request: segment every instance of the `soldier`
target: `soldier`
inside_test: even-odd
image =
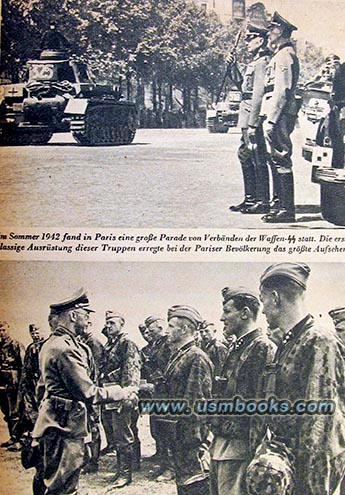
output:
[[[164,319],[158,316],[151,315],[145,319],[145,325],[152,340],[152,344],[150,354],[150,374],[148,381],[155,385],[153,397],[160,398],[164,398],[164,385],[162,385],[167,364],[171,355],[171,348],[164,324]],[[156,481],[160,482],[169,481],[175,478],[172,465],[171,453],[167,441],[167,433],[164,422],[160,421],[160,418],[154,415],[150,415],[150,432],[156,443],[156,450],[157,458],[160,468],[156,473]]]
[[[329,315],[332,319],[338,336],[343,342],[345,346],[345,308],[343,307],[338,307],[329,311]]]
[[[112,485],[106,493],[110,493],[115,489],[124,487],[132,482],[132,471],[133,453],[138,463],[138,448],[134,444],[136,439],[138,443],[136,423],[138,418],[137,401],[135,397],[133,400],[102,407],[102,420],[107,436],[108,447],[117,453],[117,473],[111,477]],[[122,387],[131,386],[139,387],[141,362],[138,348],[134,342],[130,340],[124,330],[125,318],[116,311],[107,311],[105,315],[108,341],[104,347],[104,359],[100,371],[100,382],[107,386],[114,383]],[[136,452],[133,452],[133,446],[136,447]]]
[[[153,339],[150,333],[145,324],[139,324],[139,330],[142,336],[147,343],[144,347],[140,349],[141,364],[141,378],[144,380],[149,381],[152,372],[150,359],[151,353],[153,346]]]
[[[70,49],[71,45],[69,41],[56,29],[56,21],[51,21],[49,25],[49,29],[46,31],[42,37],[40,49],[43,50],[66,50]]]
[[[262,127],[262,122],[259,117],[261,104],[264,93],[265,70],[270,58],[270,53],[267,47],[267,29],[248,23],[245,39],[248,51],[254,58],[247,66],[242,87],[242,100],[240,106],[239,121],[238,125],[242,131],[241,143],[238,154],[242,169],[245,197],[242,203],[230,207],[230,211],[239,211],[243,213],[267,213],[269,209],[269,176],[266,155],[266,147]]]
[[[214,372],[215,376],[219,376],[223,366],[228,350],[227,346],[218,340],[215,335],[216,333],[216,329],[214,324],[206,321],[204,321],[201,326],[199,331],[202,339],[201,347],[211,360],[214,366]]]
[[[44,394],[39,410],[38,418],[33,431],[33,439],[39,439],[43,459],[44,481],[46,488],[45,495],[77,494],[80,471],[83,464],[85,445],[85,440],[89,433],[87,421],[87,408],[92,404],[100,402],[128,400],[136,391],[136,387],[129,387],[123,388],[118,385],[113,385],[106,388],[98,387],[93,381],[91,377],[92,372],[85,358],[85,350],[77,340],[77,336],[84,332],[88,325],[91,310],[89,306],[89,301],[85,292],[81,289],[76,295],[65,301],[50,306],[51,313],[54,317],[54,330],[42,347],[40,357],[41,384],[44,384]]]
[[[292,144],[290,136],[294,128],[299,108],[296,99],[296,91],[299,75],[299,62],[291,40],[291,34],[297,28],[275,12],[268,28],[269,47],[276,50],[266,69],[265,88],[265,93],[261,109],[261,115],[265,118],[264,127],[264,134],[269,147],[270,159],[273,180],[274,198],[270,212],[262,217],[263,221],[268,223],[295,222],[294,187],[291,156],[292,152]]]
[[[275,346],[257,325],[257,317],[259,312],[260,304],[258,295],[253,291],[244,287],[232,288],[227,287],[222,290],[223,302],[223,314],[221,320],[224,324],[224,336],[235,335],[237,339],[233,349],[229,353],[224,364],[218,386],[214,391],[216,396],[222,399],[231,399],[236,396],[246,399],[253,399],[258,398],[260,378],[264,371],[266,364],[272,360],[275,350]],[[211,447],[210,495],[246,495],[245,480],[246,468],[252,456],[250,441],[250,417],[244,415],[230,418],[219,417],[212,420],[214,437]]]
[[[186,399],[192,408],[194,400],[201,399],[211,398],[211,393],[213,373],[213,366],[207,355],[195,345],[193,335],[202,321],[200,314],[193,308],[186,306],[173,306],[168,311],[168,335],[175,352],[171,356],[167,366],[165,375],[167,384],[167,396],[176,399]],[[168,437],[173,457],[178,495],[208,495],[208,473],[202,461],[202,454],[205,450],[208,434],[208,429],[205,420],[202,416],[186,415],[178,418],[167,419],[167,424],[171,424]]]
[[[329,314],[333,321],[338,338],[343,342],[343,343],[345,347],[345,308],[343,307],[338,307],[333,309],[327,314]],[[341,485],[340,491],[339,495],[345,495],[345,478],[343,478]],[[344,358],[345,360],[345,355]]]
[[[19,450],[19,446],[16,448],[21,437],[24,432],[28,432],[31,433],[38,416],[38,404],[36,394],[36,388],[39,378],[39,353],[45,340],[40,329],[34,324],[29,324],[29,332],[32,339],[32,343],[27,348],[25,352],[24,360],[19,387],[17,405],[20,419],[16,431],[16,435],[18,442],[9,448],[11,450]]]
[[[310,271],[309,266],[303,263],[278,263],[268,267],[260,278],[260,295],[263,305],[263,311],[271,330],[279,329],[279,343],[275,359],[274,382],[274,395],[278,401],[282,399],[290,402],[292,407],[296,401],[334,401],[335,409],[332,414],[290,414],[282,416],[271,416],[273,433],[294,453],[295,483],[294,495],[335,495],[344,474],[345,464],[345,405],[344,384],[345,376],[344,347],[333,331],[321,328],[307,311],[305,304],[307,282]]]
[[[98,404],[92,404],[88,406],[88,419],[91,435],[86,443],[85,462],[83,469],[83,473],[94,473],[98,471],[99,465],[99,459],[101,446],[100,423],[100,409]],[[103,354],[103,347],[101,343],[91,331],[92,323],[90,320],[89,325],[85,329],[85,331],[78,335],[78,340],[85,353],[85,359],[88,364],[90,371],[90,376],[94,383],[98,385],[99,383],[99,369]]]
[[[1,444],[1,447],[9,447],[16,444],[17,440],[16,427],[17,429],[19,418],[17,404],[18,389],[22,370],[22,361],[23,347],[9,335],[9,324],[5,321],[0,321],[0,407],[9,430],[10,438],[9,440]]]

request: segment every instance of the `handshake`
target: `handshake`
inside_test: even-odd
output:
[[[137,402],[138,396],[138,386],[132,386],[122,387],[119,385],[115,385],[112,383],[108,384],[104,384],[104,388],[106,391],[106,401],[111,402],[117,402],[121,401],[132,402]]]

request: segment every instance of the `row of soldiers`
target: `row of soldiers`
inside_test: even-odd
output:
[[[301,101],[295,94],[299,77],[299,61],[291,38],[292,34],[297,28],[275,11],[267,27],[259,26],[249,23],[246,31],[245,40],[248,52],[252,60],[247,66],[243,78],[238,69],[234,55],[230,56],[228,72],[230,77],[236,81],[242,92],[238,125],[242,131],[241,143],[238,154],[242,169],[245,198],[240,204],[230,206],[230,210],[247,214],[264,214],[262,220],[267,223],[289,223],[295,221],[294,183],[292,165],[292,142],[290,137],[295,125]],[[270,188],[269,165],[272,178],[272,188]]]
[[[97,468],[100,446],[100,422],[104,425],[109,452],[116,453],[117,465],[106,476],[110,485],[105,492],[111,494],[132,482],[132,471],[140,461],[140,444],[137,427],[139,392],[149,394],[152,399],[186,399],[191,406],[195,401],[216,398],[224,400],[240,397],[244,400],[262,399],[273,396],[293,403],[298,400],[332,400],[336,406],[333,414],[279,415],[262,416],[234,415],[209,416],[201,414],[151,416],[151,431],[156,443],[163,480],[175,478],[178,495],[256,495],[292,493],[296,495],[337,495],[345,472],[345,308],[336,308],[330,312],[337,331],[322,328],[308,312],[305,303],[310,268],[304,263],[278,263],[268,267],[260,278],[260,294],[247,287],[227,287],[222,290],[224,335],[226,345],[214,340],[214,328],[206,322],[195,308],[179,304],[170,308],[167,315],[168,328],[161,317],[149,316],[140,328],[147,345],[140,351],[124,330],[125,318],[116,311],[106,311],[104,331],[107,341],[104,346],[99,344],[90,331],[90,317],[92,313],[87,295],[82,291],[68,300],[51,305],[49,319],[51,334],[47,340],[40,344],[38,373],[35,400],[40,404],[34,424],[30,426],[36,471],[33,488],[35,495],[77,494],[81,469]],[[251,468],[255,453],[268,433],[267,422],[281,449],[271,454],[270,462]],[[14,360],[5,363],[3,349],[1,370],[3,379],[15,368]],[[267,333],[257,326],[261,303],[269,327]],[[195,336],[198,331],[203,338],[202,346],[196,345]],[[1,329],[1,347],[9,336],[3,338]],[[292,456],[284,457],[282,451],[289,451]]]

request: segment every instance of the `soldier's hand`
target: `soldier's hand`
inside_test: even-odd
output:
[[[276,131],[276,125],[270,122],[265,123],[263,125],[264,136],[268,143],[271,144],[274,139]]]
[[[236,62],[236,58],[235,54],[229,54],[226,59],[226,61],[228,65],[232,65]]]
[[[122,400],[126,397],[126,395],[120,385],[111,385],[104,387],[107,393],[107,400],[111,402],[116,402]]]
[[[248,137],[249,141],[252,145],[255,144],[256,144],[256,128],[250,127],[248,129]]]
[[[132,397],[134,393],[137,397],[138,393],[138,387],[136,386],[126,386],[128,387],[123,387],[123,391],[125,395],[124,399],[126,400]]]
[[[124,390],[126,394],[126,396],[122,403],[123,407],[126,408],[136,408],[138,404],[138,389],[139,388],[130,386],[128,387],[124,387],[123,391]]]

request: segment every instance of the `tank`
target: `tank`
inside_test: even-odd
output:
[[[303,134],[304,134],[304,143],[302,147],[302,157],[309,162],[316,161],[312,154],[318,151],[314,148],[317,146],[316,137],[320,121],[326,117],[329,111],[329,105],[328,103],[331,97],[332,87],[331,83],[316,82],[307,84],[303,92],[303,101],[301,109],[301,113],[299,119]]]
[[[121,84],[115,85],[95,81],[86,64],[70,59],[66,52],[54,50],[42,52],[39,59],[28,61],[26,65],[27,73],[27,82],[18,84],[0,84],[0,144],[5,145],[47,144],[54,132],[71,132],[79,144],[89,146],[112,145],[127,145],[133,141],[137,126],[137,113],[135,104],[125,99],[121,91]]]
[[[317,147],[318,152],[313,160],[312,177],[312,182],[316,183],[320,185],[320,196],[321,212],[324,219],[336,225],[345,226],[345,98],[339,100],[335,97],[328,117],[329,125],[328,132],[320,124],[317,139],[323,145],[322,140],[327,141],[325,145]]]
[[[210,133],[227,133],[230,127],[236,127],[238,122],[239,110],[241,99],[241,95],[240,91],[231,90],[228,94],[223,100],[218,102],[215,108],[207,110],[206,119],[206,124],[207,128]]]

